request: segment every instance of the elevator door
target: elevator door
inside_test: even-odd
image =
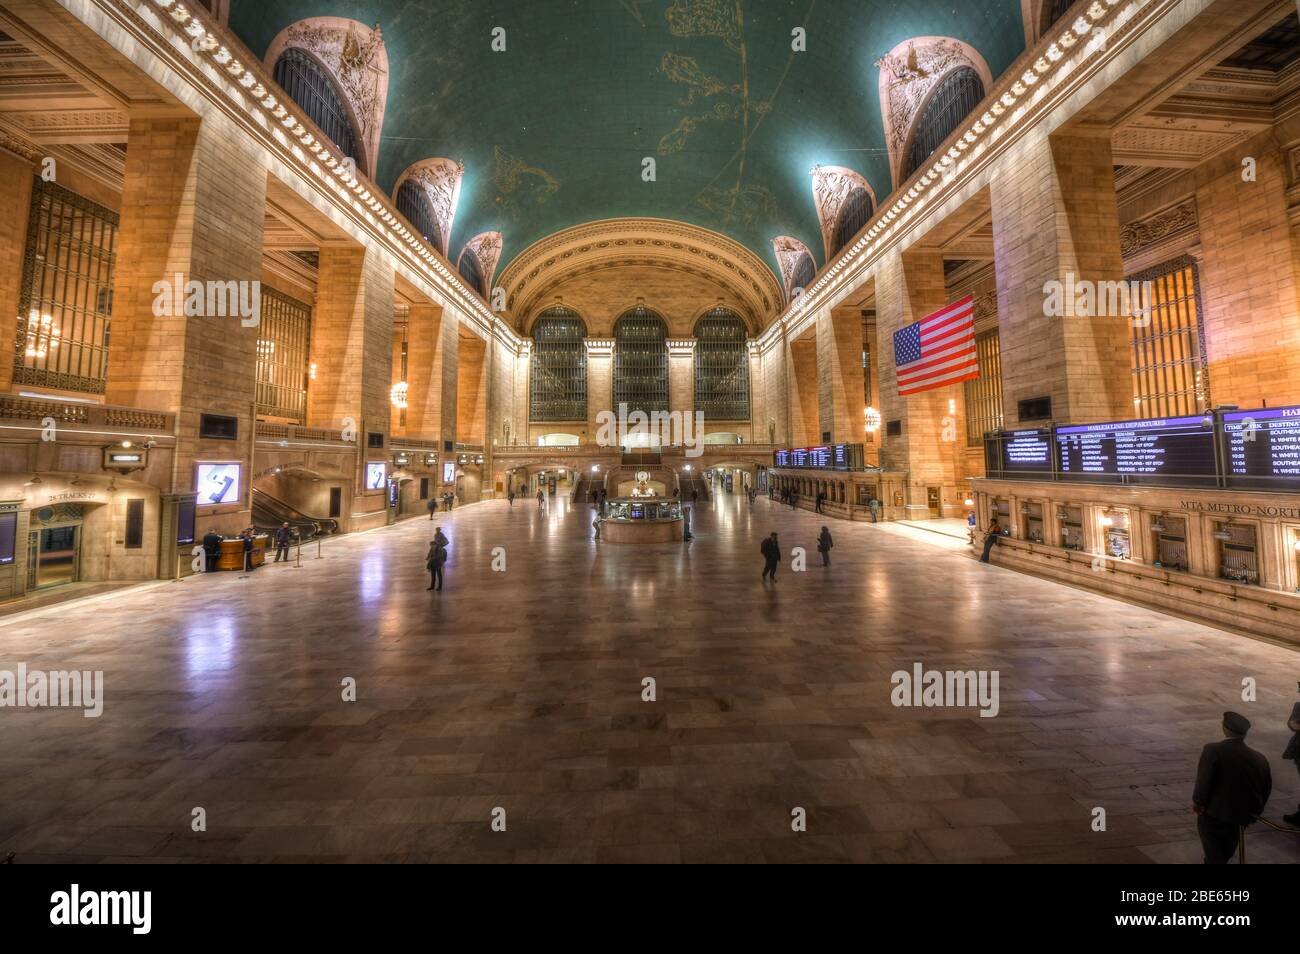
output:
[[[932,486],[927,488],[927,502],[929,513],[932,518],[938,518],[942,516],[941,492],[941,488]]]
[[[29,536],[28,589],[48,587],[73,582],[77,579],[77,571],[79,540],[79,526],[68,526],[32,531]]]

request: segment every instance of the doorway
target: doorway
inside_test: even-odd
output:
[[[80,524],[39,530],[29,532],[28,589],[46,588],[77,581],[80,534]]]
[[[931,518],[942,518],[941,487],[930,486],[926,488],[928,510]]]

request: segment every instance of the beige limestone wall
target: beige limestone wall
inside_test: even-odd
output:
[[[484,443],[486,423],[487,393],[487,343],[475,335],[462,335],[459,346],[457,381],[457,440],[462,443],[480,445]]]
[[[13,377],[13,360],[12,343],[16,340],[18,308],[29,217],[33,172],[32,164],[0,150],[0,205],[8,211],[0,219],[0,341],[4,346],[0,353],[0,393],[9,392]]]
[[[820,444],[820,390],[818,378],[817,342],[815,336],[790,342],[789,349],[789,369],[790,443],[795,446],[807,446]]]

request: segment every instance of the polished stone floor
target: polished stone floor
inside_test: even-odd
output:
[[[0,853],[34,861],[276,861],[307,860],[586,861],[1171,862],[1200,860],[1188,803],[1199,745],[1217,738],[1220,711],[1236,707],[1256,722],[1250,741],[1271,758],[1275,781],[1270,817],[1294,810],[1300,790],[1293,764],[1280,759],[1300,671],[1299,653],[972,561],[956,540],[926,530],[833,522],[833,567],[823,570],[813,544],[822,519],[761,500],[725,496],[699,506],[692,543],[641,547],[592,542],[588,506],[483,503],[437,516],[452,540],[445,591],[428,593],[423,561],[432,525],[423,519],[326,543],[319,561],[161,583],[0,621],[0,669],[103,669],[107,696],[101,719],[56,709],[0,709]],[[1001,694],[998,716],[982,719],[975,708],[894,708],[890,675],[920,662],[926,669],[998,670]],[[1263,831],[1249,835],[1249,861],[1300,861],[1300,837]],[[760,582],[759,540],[775,528],[787,557],[775,585]],[[808,548],[807,572],[790,571],[793,546]],[[1258,702],[1240,701],[1244,677],[1258,681]],[[1106,831],[1092,831],[1093,808],[1106,809]],[[190,830],[195,807],[206,812],[206,832]],[[806,832],[791,831],[794,809],[806,810]],[[656,680],[657,700],[642,701],[644,678]],[[356,702],[342,700],[344,679],[356,679]],[[496,808],[505,810],[505,832],[491,828]]]

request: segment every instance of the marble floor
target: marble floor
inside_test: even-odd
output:
[[[699,506],[691,543],[642,547],[592,542],[588,506],[487,502],[437,516],[452,540],[445,591],[428,593],[423,561],[432,526],[424,518],[326,543],[322,559],[155,585],[33,611],[0,621],[0,668],[104,670],[105,712],[95,720],[69,709],[0,709],[0,852],[23,862],[115,861],[1082,862],[1176,862],[1200,860],[1188,802],[1199,745],[1217,739],[1220,711],[1239,708],[1256,723],[1249,740],[1273,761],[1272,819],[1295,809],[1300,790],[1294,765],[1280,759],[1300,671],[1300,653],[972,561],[958,541],[922,530],[831,521],[833,567],[823,569],[813,543],[823,520],[812,513],[725,495]],[[977,708],[894,707],[891,673],[925,669],[999,671],[999,714],[982,719]],[[1300,862],[1300,837],[1263,830],[1249,834],[1249,862]],[[785,558],[776,585],[760,582],[759,541],[771,530],[779,531]],[[807,548],[807,571],[791,572],[791,549]],[[1258,701],[1241,702],[1242,679],[1257,680]],[[1106,809],[1106,831],[1092,830],[1095,807]],[[794,810],[803,808],[807,831],[791,831]],[[655,701],[642,701],[645,678],[655,679]],[[356,701],[342,699],[346,679],[355,679]],[[207,830],[191,830],[201,807]]]

